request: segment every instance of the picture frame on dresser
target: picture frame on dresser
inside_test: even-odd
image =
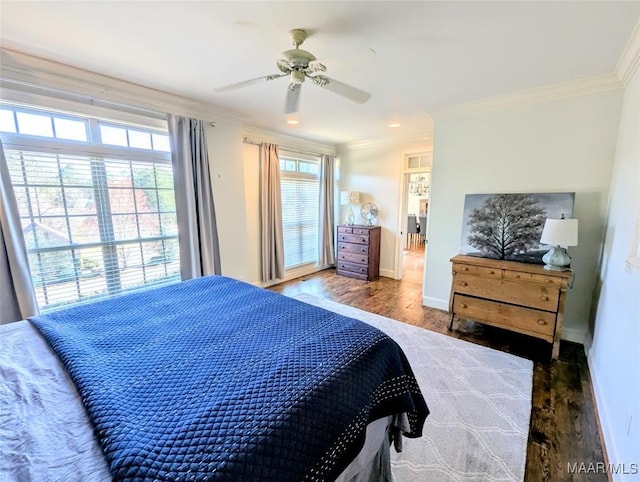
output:
[[[339,275],[359,279],[366,281],[372,281],[379,278],[380,247],[381,237],[381,230],[380,226],[357,225],[341,225],[337,227],[337,242],[336,273]]]

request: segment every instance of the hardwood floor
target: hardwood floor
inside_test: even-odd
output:
[[[458,338],[515,354],[534,361],[532,412],[527,452],[526,481],[607,481],[605,473],[570,473],[568,465],[606,463],[602,447],[586,358],[582,345],[562,341],[559,360],[551,362],[551,345],[533,338],[469,321],[454,321],[453,331],[448,331],[449,316],[446,312],[422,306],[422,283],[413,276],[406,276],[402,281],[383,277],[371,283],[336,275],[335,270],[331,269],[274,286],[270,289],[286,294],[308,293]]]

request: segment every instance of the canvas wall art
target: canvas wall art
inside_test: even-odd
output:
[[[546,218],[572,218],[575,193],[510,193],[506,194],[468,194],[465,198],[460,254],[515,261],[544,264],[541,257],[550,249],[539,242]]]

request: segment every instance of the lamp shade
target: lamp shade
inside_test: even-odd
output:
[[[547,218],[545,223],[540,241],[541,244],[555,245],[560,246],[577,246],[578,242],[578,219],[555,219]]]
[[[360,193],[352,191],[340,191],[340,204],[343,205],[359,204],[360,200]]]

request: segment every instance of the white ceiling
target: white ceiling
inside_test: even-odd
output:
[[[289,2],[203,1],[1,1],[1,46],[205,102],[244,114],[249,125],[335,144],[397,136],[407,138],[432,133],[431,113],[452,105],[543,86],[612,73],[640,15],[640,1],[571,1],[509,2],[293,1]],[[283,111],[287,79],[280,79],[226,93],[213,92],[216,87],[277,72],[274,61],[278,53],[291,47],[286,33],[293,28],[307,29],[310,35],[303,47],[324,62],[329,76],[372,93],[372,98],[360,106],[306,81],[302,91],[298,127],[287,127]],[[392,120],[403,124],[398,130],[387,127]]]

